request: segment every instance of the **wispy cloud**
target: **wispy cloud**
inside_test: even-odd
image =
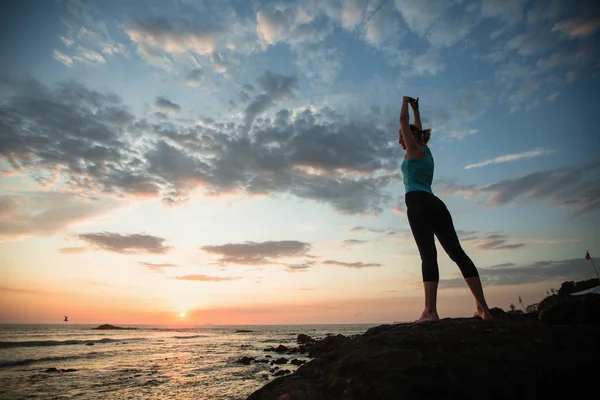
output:
[[[177,267],[177,265],[176,264],[168,263],[157,263],[143,262],[139,262],[140,265],[147,267],[150,271],[157,272],[164,272],[165,269],[170,268]]]
[[[380,267],[384,265],[377,263],[371,263],[355,262],[349,263],[351,262],[346,262],[331,260],[327,260],[322,263],[326,265],[331,265],[340,266],[353,269],[359,269],[373,267]]]
[[[92,249],[96,249],[124,254],[137,254],[141,253],[156,254],[163,254],[169,251],[171,247],[163,245],[166,239],[150,235],[142,234],[124,234],[104,232],[98,233],[90,233],[76,235],[81,240],[87,242]]]
[[[575,259],[570,259],[554,261],[539,261],[529,264],[521,265],[517,265],[510,263],[483,268],[478,268],[482,281],[487,285],[504,286],[540,282],[544,281],[571,280],[575,280],[589,278],[592,272],[588,261],[582,257]],[[440,287],[460,287],[465,286],[464,278],[440,279]]]
[[[540,157],[538,156],[553,154],[555,150],[540,148],[536,148],[536,149],[520,153],[509,154],[500,156],[481,162],[473,164],[469,164],[465,166],[465,169],[469,169],[483,167],[488,165],[495,164],[511,162],[517,161],[522,159]]]
[[[242,278],[238,277],[221,277],[211,276],[199,274],[190,274],[192,275],[177,276],[172,279],[186,281],[214,282],[220,282],[238,280]]]
[[[221,257],[217,262],[222,265],[228,264],[249,265],[278,264],[277,259],[285,257],[291,257],[304,256],[311,248],[311,244],[298,241],[277,241],[255,242],[248,241],[244,243],[233,243],[221,245],[212,245],[204,246],[200,249],[208,253],[218,255]]]

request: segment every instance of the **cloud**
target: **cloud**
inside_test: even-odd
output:
[[[57,50],[54,50],[53,57],[56,60],[69,67],[73,65],[73,60],[72,58]]]
[[[357,262],[351,263],[332,260],[327,260],[322,262],[324,263],[322,264],[340,266],[353,269],[359,269],[373,267],[380,267],[384,265],[377,263],[369,263]]]
[[[479,132],[478,129],[462,129],[456,130],[456,129],[450,131],[450,137],[455,138],[453,139],[461,140],[469,136],[477,134]]]
[[[285,271],[288,272],[292,273],[297,272],[303,272],[307,271],[315,265],[317,263],[314,261],[308,261],[301,264],[282,264],[286,266],[286,267]]]
[[[488,18],[496,18],[512,24],[520,22],[524,18],[525,0],[482,0],[481,7],[481,16]]]
[[[264,117],[257,115],[295,93],[297,78],[268,72],[261,75],[253,92],[255,104],[241,122],[255,119],[251,130],[233,121],[215,121],[202,125],[158,119],[136,119],[114,94],[97,92],[73,82],[48,88],[36,81],[5,80],[0,82],[5,98],[0,104],[0,128],[5,133],[0,139],[0,156],[11,168],[6,173],[26,173],[41,184],[89,195],[124,197],[163,198],[169,205],[185,201],[193,190],[216,196],[225,193],[256,195],[288,194],[330,205],[341,214],[378,214],[393,199],[385,188],[400,179],[398,146],[381,116],[375,112],[347,116],[328,107],[296,110],[279,109]],[[260,104],[263,95],[267,100]]]
[[[514,203],[520,204],[534,202],[547,201],[556,206],[569,208],[580,214],[600,208],[600,188],[597,170],[599,163],[591,163],[579,166],[567,167],[557,170],[548,170],[531,173],[520,177],[502,180],[486,186],[480,187],[465,185],[459,185],[454,182],[448,181],[442,181],[442,191],[448,194],[458,194],[468,197],[476,195],[488,196],[487,205],[493,207]]]
[[[293,17],[290,12],[288,12],[276,9],[271,9],[267,7],[258,11],[256,16],[257,20],[257,32],[262,40],[269,44],[275,43],[285,38],[290,31],[290,27],[293,23]]]
[[[349,239],[345,240],[343,242],[344,245],[357,245],[364,244],[370,242],[367,240]]]
[[[517,266],[511,263],[493,266],[485,268],[478,268],[482,280],[485,285],[502,286],[506,286],[540,282],[547,281],[558,281],[587,279],[591,276],[589,262],[583,258],[549,261],[539,261],[528,264]],[[460,287],[465,286],[463,278],[455,278],[453,279],[444,279],[440,280],[440,287]]]
[[[434,76],[445,69],[445,64],[436,49],[431,47],[424,53],[411,57],[409,62],[411,69],[402,74],[406,76],[411,76],[415,75],[419,76],[423,76],[427,75]]]
[[[0,196],[0,241],[20,238],[27,236],[51,236],[69,227],[107,212],[115,207],[115,201],[91,199],[87,197],[69,193],[51,192],[38,192],[4,195]]]
[[[311,245],[307,243],[296,241],[279,241],[253,242],[249,241],[247,242],[238,244],[234,243],[222,245],[212,245],[204,246],[200,249],[210,254],[220,255],[219,264],[225,264],[254,265],[267,264],[273,264],[278,258],[303,256],[310,250]]]
[[[155,107],[159,110],[175,114],[179,114],[181,111],[181,107],[178,105],[163,97],[158,97],[155,103]]]
[[[561,21],[556,23],[552,28],[552,32],[560,32],[567,35],[572,38],[582,38],[590,36],[600,29],[600,18],[596,17],[597,18],[589,18],[573,19]]]
[[[146,267],[151,271],[156,272],[164,272],[165,269],[170,268],[177,267],[177,265],[176,264],[166,263],[158,263],[142,262],[138,262],[138,265],[139,264]]]
[[[526,243],[507,243],[509,239],[509,236],[505,234],[494,233],[490,233],[476,238],[466,238],[461,240],[465,242],[473,242],[477,248],[487,250],[512,250],[517,249],[523,247]]]
[[[270,107],[280,101],[293,97],[298,87],[298,79],[294,76],[288,76],[277,74],[268,70],[256,79],[258,84],[263,90],[263,93],[257,94],[247,106],[245,112],[245,120],[247,127],[251,126],[256,117]]]
[[[205,75],[203,70],[200,68],[196,68],[191,71],[187,75],[185,80],[187,85],[192,86],[197,86],[201,84],[204,80]]]
[[[150,235],[142,234],[127,234],[123,235],[117,233],[102,232],[98,233],[77,234],[77,238],[88,243],[91,248],[124,254],[138,254],[142,253],[155,254],[163,254],[169,251],[172,247],[164,246],[163,243],[166,239]]]
[[[189,281],[214,282],[218,282],[238,280],[242,278],[236,277],[220,277],[210,276],[199,274],[194,274],[192,275],[176,276],[174,279],[178,280]]]
[[[555,150],[540,148],[536,148],[536,149],[520,153],[509,154],[500,156],[481,162],[473,164],[469,164],[465,166],[465,169],[479,168],[485,166],[492,164],[504,163],[516,161],[526,158],[533,158],[545,155],[553,154]]]
[[[376,47],[385,42],[394,41],[395,43],[403,33],[400,15],[391,3],[386,2],[372,13],[365,24],[364,37],[367,42],[368,43]]]
[[[351,232],[363,232],[365,231],[373,233],[381,233],[386,231],[383,229],[369,228],[361,226],[356,226],[350,229]]]
[[[162,50],[169,53],[182,53],[190,51],[199,54],[211,54],[215,49],[215,35],[219,32],[219,28],[215,26],[195,24],[185,19],[169,20],[165,18],[153,18],[144,20],[135,20],[131,21],[126,31],[130,39],[138,45],[143,45]]]
[[[353,30],[361,21],[363,17],[364,11],[367,5],[367,0],[344,0],[343,2],[341,14],[342,26],[345,29],[349,30]]]

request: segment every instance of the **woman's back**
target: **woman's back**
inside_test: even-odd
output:
[[[434,162],[432,154],[430,150],[427,146],[422,146],[425,156],[424,158],[405,158],[401,166],[401,170],[403,174],[403,180],[406,192],[419,190],[428,192],[433,194],[431,187],[434,170]]]

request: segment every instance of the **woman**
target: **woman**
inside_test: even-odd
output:
[[[422,130],[418,105],[418,100],[404,95],[400,115],[400,143],[407,153],[401,167],[406,192],[405,199],[409,223],[421,257],[425,296],[425,308],[418,322],[439,320],[436,303],[439,274],[434,234],[450,258],[458,265],[465,280],[475,298],[477,311],[474,316],[483,319],[491,318],[490,312],[485,300],[481,283],[477,269],[471,260],[461,247],[449,212],[444,203],[434,195],[431,189],[434,167],[434,161],[430,150],[427,145],[430,137],[430,130]],[[409,103],[413,109],[415,124],[409,124]]]

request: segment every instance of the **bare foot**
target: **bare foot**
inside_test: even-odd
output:
[[[439,317],[437,313],[438,312],[428,312],[424,311],[419,319],[414,322],[418,323],[434,321],[439,321]]]
[[[489,309],[478,308],[474,315],[474,318],[479,318],[483,320],[488,320],[492,318]]]

